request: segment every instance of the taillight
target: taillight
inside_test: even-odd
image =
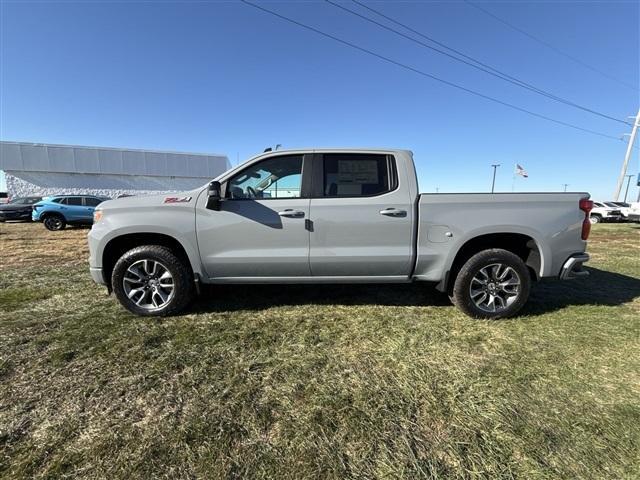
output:
[[[579,202],[579,209],[585,212],[588,213],[593,209],[593,201],[591,200],[585,199],[581,199]]]
[[[586,241],[590,233],[591,227],[590,216],[590,212],[593,208],[593,201],[586,199],[581,199],[579,202],[579,207],[581,211],[585,212],[585,217],[582,226],[581,239]]]

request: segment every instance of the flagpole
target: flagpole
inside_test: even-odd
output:
[[[514,163],[514,169],[512,183],[512,191],[513,193],[515,188],[516,174],[516,166]]]

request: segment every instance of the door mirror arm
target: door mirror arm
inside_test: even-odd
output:
[[[207,201],[206,208],[211,210],[218,211],[220,210],[220,204],[222,200],[221,195],[221,185],[219,181],[213,181],[209,183],[208,192],[208,197]]]

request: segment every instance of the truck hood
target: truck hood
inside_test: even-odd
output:
[[[33,205],[31,204],[0,204],[0,211],[13,211],[28,210],[32,210]]]
[[[151,195],[130,196],[106,201],[99,204],[96,208],[105,211],[119,209],[131,209],[155,207],[176,206],[195,207],[195,203],[198,195],[202,191],[203,187],[191,191]]]

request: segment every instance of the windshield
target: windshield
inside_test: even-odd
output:
[[[618,205],[614,204],[616,203],[610,202],[605,202],[605,205],[609,207],[616,208],[618,208]]]

